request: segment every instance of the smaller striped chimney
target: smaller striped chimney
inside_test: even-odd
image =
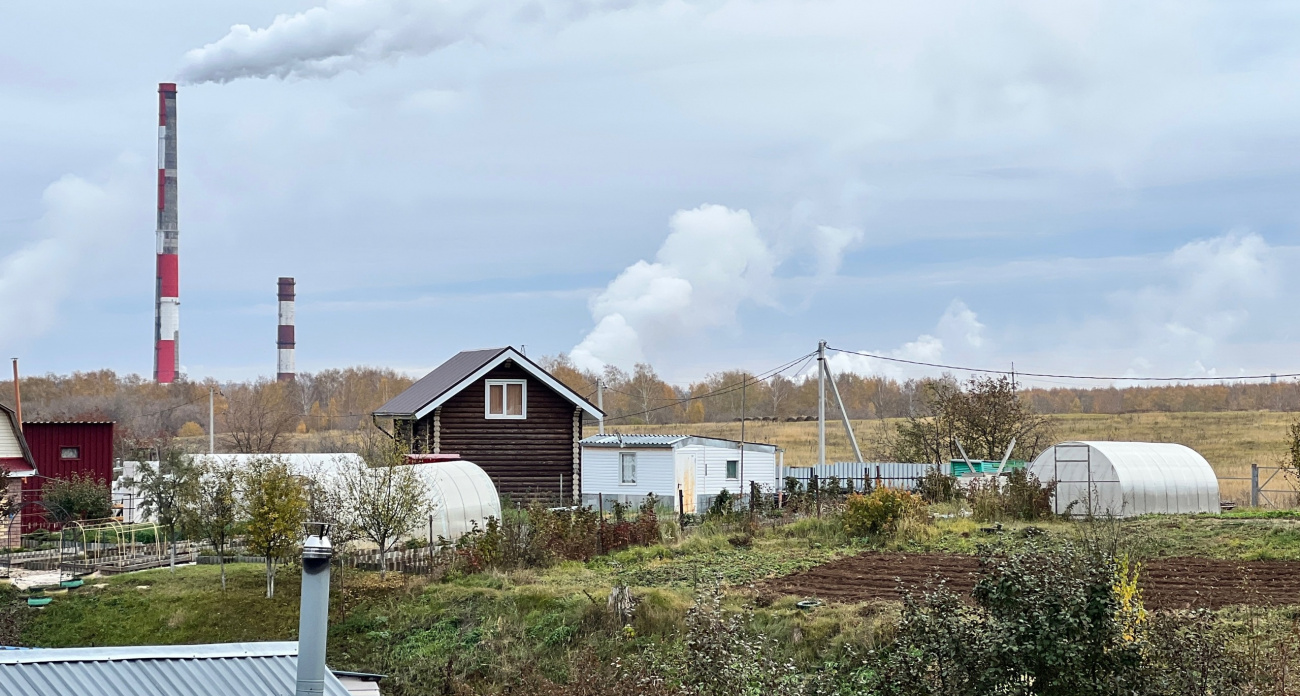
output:
[[[279,320],[277,341],[278,355],[277,381],[293,381],[295,377],[295,280],[291,277],[280,277],[278,281],[278,316]]]

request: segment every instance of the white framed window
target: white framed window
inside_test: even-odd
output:
[[[485,410],[485,418],[490,419],[526,419],[526,380],[485,380],[486,389]]]
[[[635,484],[637,481],[636,466],[636,452],[620,452],[620,480],[621,484]]]
[[[726,479],[731,480],[739,480],[739,460],[726,460]]]

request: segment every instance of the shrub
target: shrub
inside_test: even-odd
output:
[[[1045,485],[1035,476],[1022,469],[1015,469],[1003,477],[986,477],[972,482],[967,493],[973,516],[979,521],[996,521],[1004,519],[1031,521],[1050,518],[1052,514],[1051,501],[1055,491],[1055,482]]]
[[[1055,492],[1056,483],[1042,484],[1036,476],[1023,469],[1014,469],[1007,475],[1003,490],[1005,502],[1004,509],[1008,517],[1012,519],[1031,521],[1049,518],[1052,514],[1052,498]]]
[[[193,437],[201,437],[205,435],[203,427],[196,422],[192,421],[188,421],[181,426],[177,433],[178,437],[190,438]]]
[[[849,496],[842,519],[845,531],[850,537],[862,537],[873,535],[893,533],[904,519],[918,519],[926,515],[924,502],[917,496],[905,491],[881,487],[874,490],[868,495],[853,494]]]
[[[956,476],[949,474],[945,474],[937,469],[931,469],[923,476],[918,478],[916,492],[926,503],[947,503],[956,501],[962,497],[962,492]]]
[[[112,513],[110,485],[102,478],[96,479],[88,472],[84,474],[74,473],[68,478],[48,480],[42,489],[42,500],[46,507],[46,518],[62,523],[80,519],[101,519],[110,517]]]
[[[732,514],[735,501],[735,496],[724,488],[714,498],[710,506],[708,513],[709,517],[716,518],[723,518],[728,517]]]
[[[441,538],[439,544],[448,553],[451,570],[462,573],[473,573],[492,568],[499,569],[542,567],[564,560],[587,561],[601,553],[608,553],[636,545],[646,546],[659,543],[662,539],[657,511],[658,499],[650,495],[640,506],[635,519],[628,519],[626,505],[616,508],[614,521],[603,521],[591,507],[553,510],[535,504],[524,510],[506,509],[502,519],[489,518],[484,528],[475,528],[453,543]]]

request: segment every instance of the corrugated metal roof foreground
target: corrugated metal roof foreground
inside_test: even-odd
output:
[[[223,696],[233,694],[244,696],[285,696],[295,692],[298,643],[293,641],[200,645],[43,649],[0,652],[0,694],[7,696],[48,696],[57,694],[95,696]],[[348,696],[348,691],[335,676],[327,672],[325,676],[325,695],[330,696]]]

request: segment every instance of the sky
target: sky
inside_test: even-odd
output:
[[[55,1],[0,5],[0,348],[29,374],[109,368],[148,375],[152,368],[157,83],[178,81],[181,361],[191,378],[242,379],[275,373],[276,277],[297,278],[298,370],[375,364],[418,375],[460,350],[513,343],[533,355],[569,354],[583,368],[650,362],[668,381],[682,385],[719,369],[767,370],[810,352],[823,338],[834,348],[947,364],[1075,375],[1213,377],[1299,372],[1300,216],[1300,7],[1290,3],[1080,1],[656,0],[377,0],[74,3]],[[833,369],[906,378],[939,371],[833,351]]]

